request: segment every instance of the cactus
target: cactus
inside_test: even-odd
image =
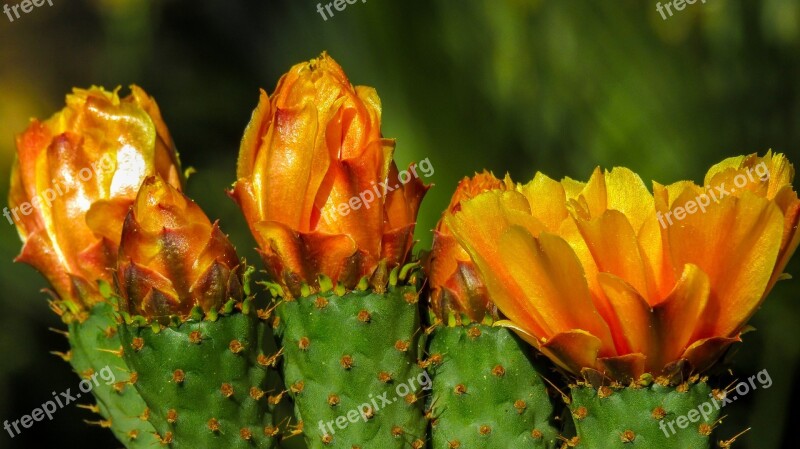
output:
[[[554,409],[538,368],[529,357],[530,349],[509,329],[473,323],[469,325],[452,327],[440,326],[433,331],[429,341],[429,356],[426,361],[433,379],[433,390],[429,400],[429,414],[432,420],[431,438],[434,449],[465,448],[556,448],[557,431],[549,421]]]
[[[212,447],[240,448],[255,447],[263,449],[274,447],[276,433],[271,410],[281,394],[271,395],[278,383],[277,373],[269,368],[274,362],[271,332],[255,307],[249,279],[254,270],[245,268],[228,239],[197,205],[159,177],[148,177],[142,185],[123,226],[117,270],[121,320],[120,332],[125,360],[138,379],[135,384],[149,408],[149,419],[157,431],[161,443],[177,449]]]
[[[423,416],[424,389],[429,387],[430,379],[417,363],[421,352],[418,294],[415,286],[391,283],[386,293],[359,289],[345,293],[339,289],[322,288],[320,292],[290,300],[286,298],[277,305],[275,331],[284,349],[282,367],[286,384],[295,402],[295,415],[309,448],[412,448],[419,449],[425,446],[426,421]]]
[[[660,383],[638,384],[629,387],[613,386],[602,386],[595,388],[586,384],[577,384],[571,387],[571,400],[570,409],[577,431],[577,439],[572,441],[575,448],[596,449],[630,448],[651,449],[699,449],[710,448],[711,434],[717,422],[722,399],[718,394],[712,395],[712,390],[708,384],[702,381],[689,381],[675,386],[664,385]]]
[[[91,309],[85,321],[73,320],[68,323],[68,337],[71,348],[68,359],[77,374],[86,379],[105,369],[110,369],[116,382],[111,385],[101,382],[93,383],[92,393],[97,404],[85,407],[100,415],[101,419],[95,423],[109,428],[119,440],[129,449],[138,449],[151,448],[156,443],[154,427],[145,419],[147,406],[133,385],[137,379],[128,368],[122,357],[122,348],[112,305],[107,303],[100,303]]]
[[[189,320],[165,326],[143,326],[133,320],[120,326],[126,362],[138,376],[136,386],[149,406],[149,419],[157,431],[161,442],[175,448],[273,448],[277,431],[272,420],[271,410],[276,398],[273,388],[278,384],[277,373],[268,367],[274,363],[269,359],[274,352],[268,345],[272,340],[269,328],[257,315],[250,300],[245,300],[240,311],[234,310],[232,301],[220,314],[211,313],[203,319],[198,314]]]
[[[408,271],[418,207],[428,189],[417,176],[406,179],[400,174],[417,173],[415,164],[401,173],[393,160],[395,141],[382,137],[380,100],[374,88],[351,85],[343,69],[325,52],[319,58],[291,67],[270,97],[263,91],[242,139],[237,168],[238,179],[229,193],[243,212],[264,261],[273,296],[278,297],[276,333],[284,349],[283,371],[287,386],[295,400],[296,427],[290,429],[293,434],[303,433],[310,447],[370,447],[393,448],[425,446],[426,423],[422,415],[424,401],[414,392],[400,389],[428,377],[417,365],[421,335],[415,275]],[[393,394],[395,387],[405,394],[388,405],[379,399]]]

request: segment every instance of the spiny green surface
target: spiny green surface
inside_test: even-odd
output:
[[[531,361],[529,347],[523,343],[508,329],[477,324],[467,326],[439,327],[431,334],[429,341],[429,370],[433,379],[433,390],[429,400],[432,445],[433,449],[451,449],[455,447],[462,449],[550,448],[556,447],[557,430],[551,425],[553,407],[538,368]]]
[[[276,310],[279,321],[276,332],[284,348],[283,370],[286,383],[295,401],[295,419],[302,421],[306,440],[309,448],[364,449],[420,448],[424,446],[427,423],[423,416],[425,385],[429,385],[429,378],[417,364],[421,352],[420,321],[417,300],[418,294],[413,286],[392,287],[385,293],[355,291],[338,296],[331,291],[280,303]]]
[[[606,386],[598,390],[588,386],[577,386],[572,388],[572,402],[570,406],[579,439],[576,448],[591,449],[636,448],[641,449],[706,449],[710,447],[711,438],[701,432],[707,432],[718,418],[722,401],[710,398],[711,389],[705,382],[683,384],[678,387],[668,387],[653,383],[650,387],[614,389]],[[704,417],[701,410],[706,412]]]
[[[120,331],[128,364],[138,375],[137,387],[150,409],[149,418],[162,440],[175,449],[218,449],[273,448],[275,443],[272,433],[274,425],[271,411],[270,396],[280,384],[277,372],[262,365],[276,351],[269,327],[252,312],[247,314],[239,313],[220,317],[215,321],[188,321],[176,326],[168,326],[155,333],[151,327],[140,327],[135,324],[121,324]]]
[[[113,309],[110,304],[102,303],[93,308],[84,322],[75,321],[69,324],[69,340],[71,347],[71,357],[70,362],[76,372],[84,379],[91,378],[94,373],[98,382],[92,382],[92,390],[103,425],[109,425],[115,436],[129,449],[138,449],[151,448],[158,442],[154,436],[155,430],[149,422],[141,418],[147,407],[136,389],[129,383],[130,373],[125,362],[120,354],[121,345]],[[104,379],[110,379],[115,382],[110,384]],[[108,375],[109,368],[113,376]]]

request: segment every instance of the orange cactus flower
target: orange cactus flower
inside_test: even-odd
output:
[[[240,206],[261,251],[269,272],[288,294],[297,294],[302,284],[315,285],[319,276],[324,275],[349,287],[354,286],[363,276],[385,277],[379,266],[391,268],[405,262],[409,256],[418,207],[427,189],[416,174],[416,165],[408,169],[416,175],[404,179],[393,161],[394,141],[381,137],[381,101],[373,88],[362,86],[353,87],[340,66],[325,53],[318,58],[296,65],[282,77],[271,98],[262,90],[259,103],[245,132],[240,149],[237,178],[230,195]]]
[[[740,333],[781,274],[799,241],[800,202],[792,186],[793,168],[783,155],[769,153],[762,157],[754,155],[730,158],[709,169],[703,188],[687,181],[665,186],[655,183],[653,196],[638,176],[628,169],[596,170],[586,184],[566,178],[560,183],[538,173],[533,181],[515,191],[490,191],[462,203],[462,210],[445,220],[475,262],[497,307],[509,320],[505,323],[562,367],[574,373],[593,369],[620,381],[635,379],[643,373],[673,375],[679,372],[701,372],[709,368],[732,342],[739,341]]]
[[[199,306],[206,312],[217,310],[231,299],[242,300],[243,294],[240,261],[232,244],[219,228],[217,222],[212,224],[200,207],[158,176],[152,176],[145,180],[124,222],[118,260],[118,284],[122,299],[121,309],[133,315],[139,315],[149,318],[162,318],[174,315],[187,317],[194,306]]]
[[[450,313],[458,324],[463,320],[463,316],[474,322],[481,322],[486,318],[497,319],[496,309],[476,268],[469,255],[452,234],[446,222],[446,217],[458,213],[461,209],[461,203],[487,191],[496,190],[514,190],[515,186],[508,175],[503,179],[497,179],[492,173],[485,171],[470,178],[466,177],[460,181],[451,199],[449,206],[438,223],[434,233],[432,249],[425,266],[428,275],[431,292],[430,304],[435,315],[447,323]]]
[[[158,174],[180,189],[183,179],[175,147],[153,99],[137,86],[132,86],[129,97],[119,98],[117,91],[107,92],[101,88],[75,89],[66,97],[66,107],[45,121],[33,120],[26,131],[17,137],[17,158],[12,169],[9,207],[3,210],[6,218],[15,223],[24,246],[16,261],[29,263],[49,280],[60,299],[83,310],[102,300],[95,281],[111,282],[123,221],[141,183],[149,175]]]

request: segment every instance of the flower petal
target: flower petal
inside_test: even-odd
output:
[[[690,344],[696,340],[695,335],[701,329],[713,328],[715,316],[706,310],[709,301],[710,291],[710,282],[708,276],[694,264],[687,264],[684,268],[683,274],[668,297],[654,308],[656,319],[655,327],[660,335],[662,361],[658,368],[662,367],[667,363],[679,359]]]
[[[688,214],[678,225],[669,226],[667,230],[674,268],[681,269],[687,264],[697,265],[708,277],[712,287],[707,313],[717,318],[716,322],[700,330],[697,338],[732,335],[741,329],[760,304],[776,263],[784,225],[784,219],[778,207],[772,203],[749,192],[745,192],[741,198],[727,196],[717,204],[711,204],[705,213]],[[679,198],[678,203],[684,203],[690,201],[688,192]]]

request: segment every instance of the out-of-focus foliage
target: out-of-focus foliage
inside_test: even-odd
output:
[[[800,164],[800,3],[795,0],[719,0],[693,4],[664,21],[651,1],[539,0],[403,1],[373,0],[358,2],[324,21],[312,0],[56,0],[12,22],[0,14],[0,178],[6,181],[13,156],[13,134],[25,129],[29,116],[45,118],[62,106],[64,94],[74,86],[139,84],[156,98],[186,165],[199,169],[189,180],[187,191],[230,235],[240,254],[259,264],[254,243],[235,205],[222,193],[234,180],[238,143],[262,87],[272,92],[279,76],[292,65],[327,50],[344,67],[353,83],[375,86],[383,102],[384,136],[397,138],[398,166],[429,157],[436,173],[424,181],[436,183],[423,203],[417,228],[420,247],[429,247],[432,230],[460,178],[484,167],[524,182],[540,169],[556,179],[566,175],[584,180],[595,166],[628,166],[647,179],[668,183],[685,177],[699,182],[706,167],[727,156],[774,149]],[[59,325],[39,290],[45,282],[28,267],[10,263],[20,248],[14,228],[0,217],[0,419],[17,419],[57,392],[77,384],[67,365],[46,352],[65,349],[66,342],[46,328]],[[759,331],[747,335],[733,366],[738,376],[745,377],[767,368],[774,382],[771,388],[757,390],[727,408],[722,438],[753,426],[734,448],[778,449],[794,434],[790,424],[798,422],[800,340],[791,336],[800,318],[797,280],[780,282],[752,323]],[[33,447],[80,440],[85,449],[115,447],[105,429],[87,430],[81,419],[93,419],[88,412],[73,407],[13,439],[0,436],[0,447]],[[800,278],[800,264],[796,259],[786,270]],[[0,195],[5,199],[9,183],[0,181]]]

